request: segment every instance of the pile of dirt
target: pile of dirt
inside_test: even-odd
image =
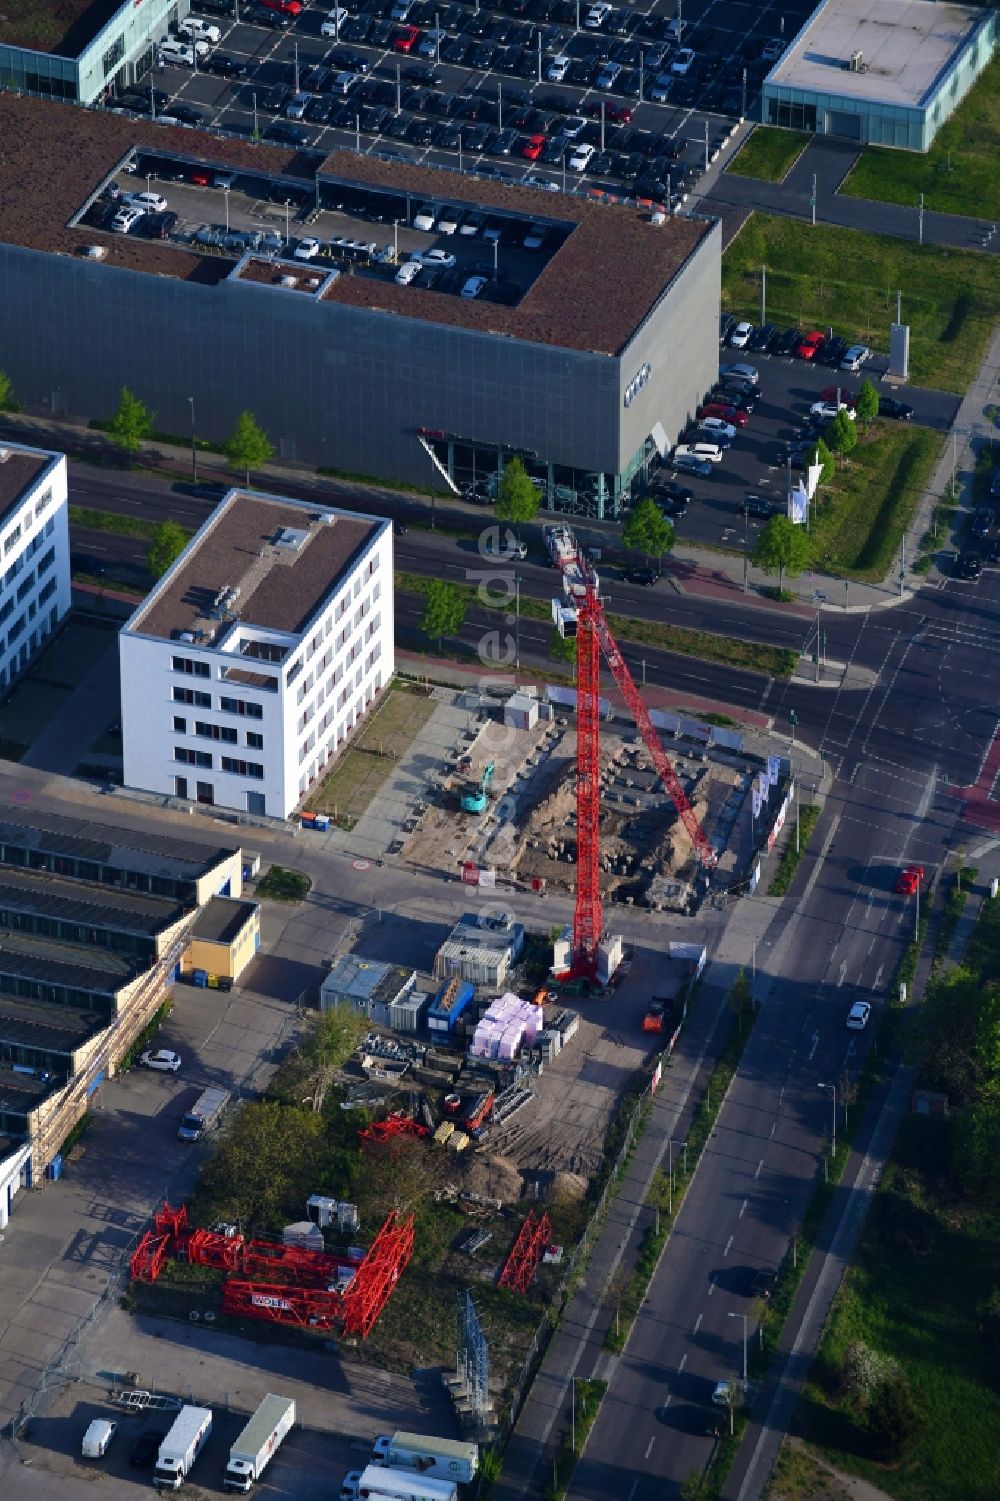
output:
[[[565,1171],[558,1171],[553,1175],[552,1194],[555,1199],[562,1200],[580,1201],[585,1197],[587,1190],[587,1180],[577,1173]]]
[[[523,1179],[516,1165],[510,1158],[479,1151],[472,1154],[464,1153],[456,1156],[454,1162],[448,1164],[448,1177],[462,1190],[507,1203],[514,1203],[520,1199],[523,1189]]]

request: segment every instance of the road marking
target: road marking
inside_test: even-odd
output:
[[[724,1257],[728,1256],[730,1250],[733,1244],[734,1236],[731,1235],[728,1240],[724,1252]]]
[[[742,1203],[739,1213],[739,1218],[742,1219],[748,1206],[748,1199],[745,1198]]]
[[[772,1125],[770,1132],[769,1139],[773,1139],[776,1130],[777,1120]]]
[[[875,990],[879,989],[882,981],[884,966],[884,964],[880,964],[875,975],[872,988]]]
[[[847,964],[845,959],[841,964],[837,984],[837,988],[841,988],[845,980]]]
[[[712,1296],[715,1290],[716,1284],[714,1280],[710,1280],[708,1291],[708,1296]]]
[[[764,1164],[764,1159],[762,1158],[759,1162],[757,1168],[755,1172],[755,1179],[758,1179]]]
[[[687,1361],[688,1357],[687,1351],[682,1357],[678,1367],[678,1371],[679,1373],[683,1371]]]
[[[634,1481],[629,1493],[628,1501],[632,1501],[638,1488],[640,1481],[638,1477]]]
[[[818,1032],[814,1032],[812,1038],[812,1045],[808,1055],[807,1061],[811,1061],[813,1058],[818,1047],[820,1038]]]
[[[697,1334],[701,1325],[703,1318],[703,1314],[699,1313],[692,1332],[694,1336]]]
[[[645,1452],[645,1460],[649,1458],[655,1442],[655,1436],[650,1438],[650,1439]],[[669,1403],[669,1396],[662,1406],[666,1407]]]

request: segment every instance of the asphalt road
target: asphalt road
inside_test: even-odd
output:
[[[984,692],[1000,650],[1000,577],[990,572],[975,586],[948,583],[920,595],[912,606],[866,619],[856,629],[854,658],[878,666],[878,681],[866,694],[831,694],[819,730],[806,735],[838,772],[813,844],[826,858],[808,862],[791,898],[776,915],[755,957],[762,1015],[611,1386],[569,1493],[574,1501],[616,1494],[634,1501],[679,1497],[682,1478],[708,1462],[711,1441],[705,1434],[706,1407],[715,1381],[740,1374],[744,1325],[753,1338],[748,1285],[755,1269],[780,1264],[794,1223],[800,1217],[832,1123],[832,1094],[818,1087],[854,1074],[873,1038],[895,965],[915,922],[914,900],[893,894],[899,866],[916,861],[934,878],[951,852],[976,835],[956,819],[960,806],[949,789],[973,781],[998,719]],[[874,1021],[862,1034],[846,1031],[845,1020],[851,1001],[860,995],[876,1001]],[[776,708],[811,696],[803,688],[781,688]]]

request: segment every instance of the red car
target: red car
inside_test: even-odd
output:
[[[259,0],[263,7],[270,10],[295,17],[301,14],[303,7],[301,0]]]
[[[904,868],[897,878],[894,889],[897,894],[911,895],[916,893],[923,885],[925,874],[924,868],[919,865],[911,865]]]
[[[621,124],[631,124],[633,119],[633,110],[631,106],[624,104],[619,104],[607,102],[605,106],[605,121]]]
[[[844,387],[837,387],[832,385],[825,388],[820,392],[819,399],[825,402],[833,403],[839,398],[840,402],[850,409],[854,409],[856,401],[855,393]]]
[[[709,402],[704,404],[697,409],[697,415],[699,419],[710,417],[719,418],[731,424],[741,428],[746,426],[749,419],[748,414],[745,410],[719,402]]]
[[[421,32],[417,26],[407,25],[400,28],[393,40],[393,50],[404,53],[409,53],[413,50],[420,38]]]
[[[812,331],[801,339],[795,350],[797,357],[811,361],[815,356],[825,337],[820,331]]]
[[[206,169],[200,168],[193,168],[190,174],[190,180],[194,185],[209,186],[212,180],[214,174]]]
[[[547,142],[547,137],[543,134],[534,134],[526,138],[522,146],[522,155],[527,159],[533,161],[538,159]]]

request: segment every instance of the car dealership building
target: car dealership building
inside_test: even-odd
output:
[[[155,411],[159,430],[187,434],[195,410],[200,438],[223,439],[245,407],[252,410],[283,458],[315,466],[444,489],[497,473],[513,453],[522,456],[554,508],[598,516],[615,515],[635,480],[683,429],[717,372],[721,231],[717,221],[679,217],[350,153],[323,157],[35,99],[0,95],[0,191],[5,210],[0,232],[0,346],[18,398],[27,409],[83,420],[110,415],[125,384]],[[395,282],[391,267],[323,259],[304,263],[248,234],[235,248],[203,245],[189,230],[178,244],[95,229],[92,209],[107,184],[128,170],[139,187],[146,177],[170,199],[176,181],[208,225],[221,220],[223,193],[211,184],[222,169],[232,173],[229,203],[286,201],[274,225],[323,235],[315,210],[335,212],[349,197],[355,224],[372,204],[370,231],[389,239],[427,204],[485,212],[495,240],[477,244],[485,263],[516,268],[482,298]],[[541,249],[523,248],[533,225],[545,230]],[[466,252],[467,240],[431,237],[426,240]],[[52,168],[38,173],[39,150]]]

